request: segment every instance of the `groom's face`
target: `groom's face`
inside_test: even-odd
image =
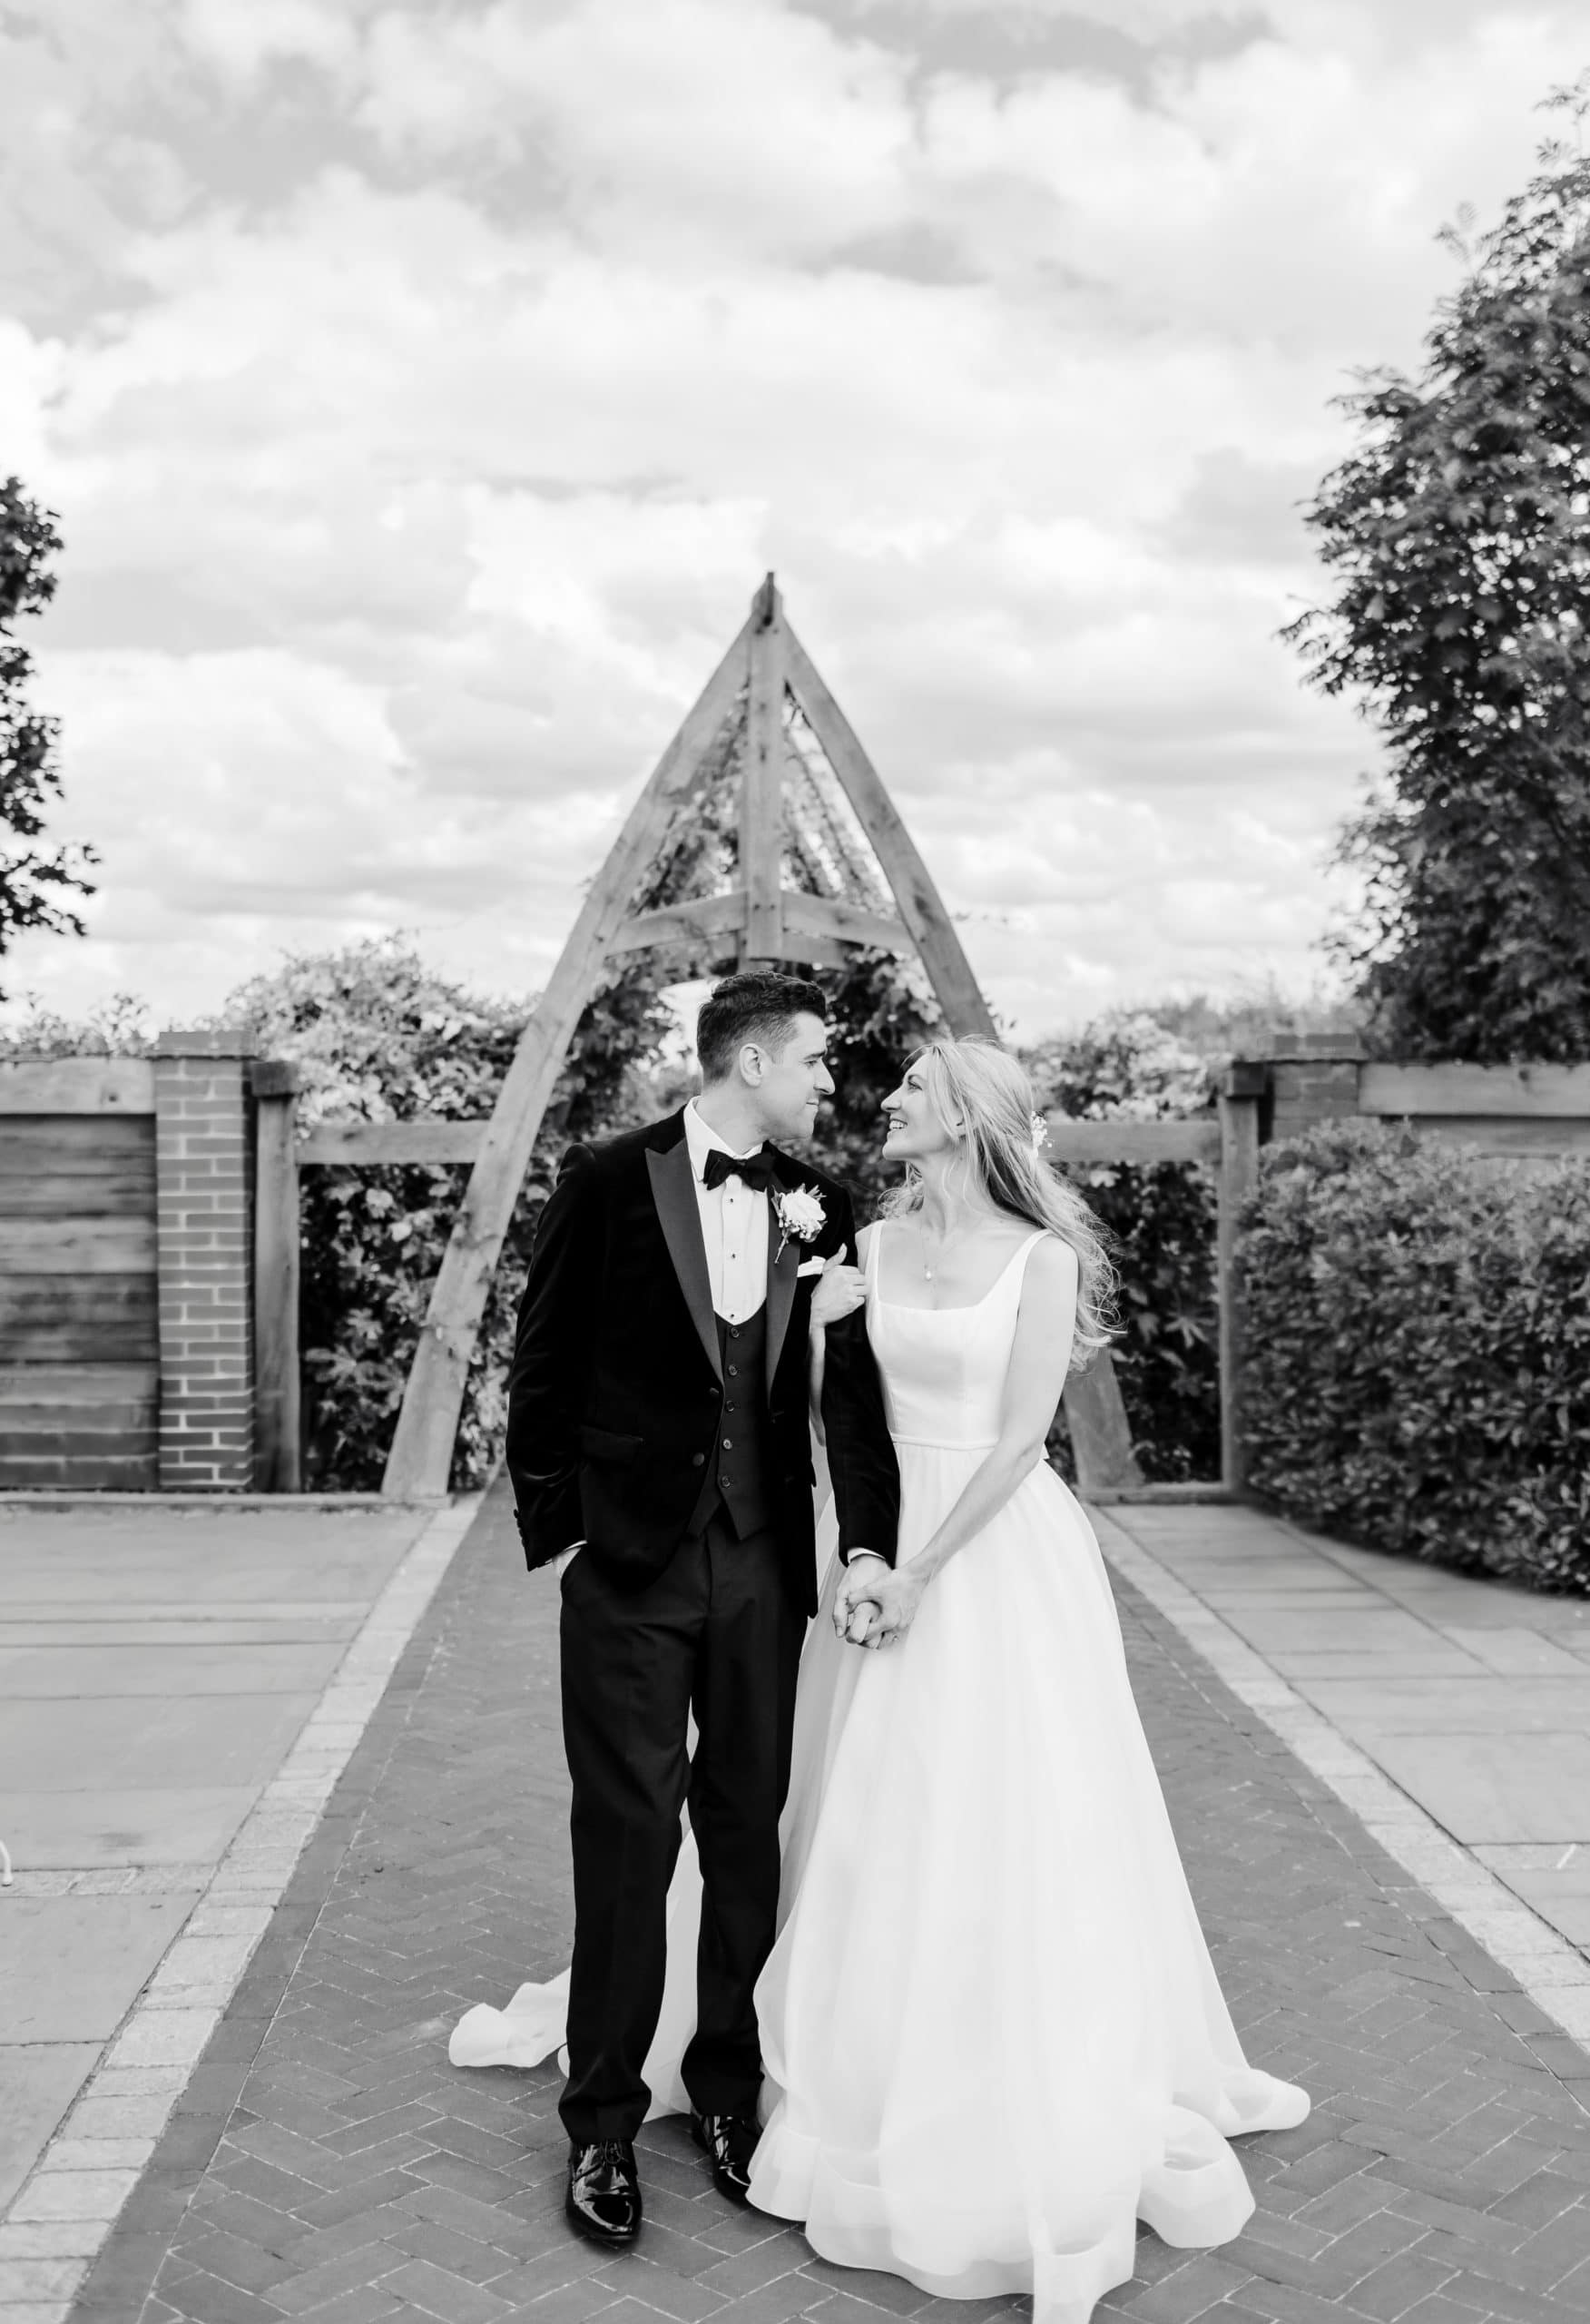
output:
[[[834,1084],[827,1065],[828,1029],[822,1019],[808,1012],[796,1016],[785,1039],[757,1050],[761,1070],[756,1088],[764,1134],[772,1140],[803,1138],[810,1136],[821,1101],[833,1091]]]

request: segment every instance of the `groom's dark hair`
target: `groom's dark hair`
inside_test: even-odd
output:
[[[742,971],[720,980],[702,1007],[697,1022],[696,1047],[704,1084],[727,1077],[741,1047],[749,1042],[777,1049],[787,1039],[796,1016],[806,1012],[826,1020],[829,1014],[829,999],[820,987],[807,980],[770,971]]]

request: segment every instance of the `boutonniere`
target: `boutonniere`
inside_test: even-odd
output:
[[[825,1211],[821,1196],[809,1188],[799,1187],[780,1191],[774,1196],[774,1209],[780,1229],[780,1239],[775,1256],[775,1265],[788,1243],[810,1244],[820,1235],[825,1223]]]

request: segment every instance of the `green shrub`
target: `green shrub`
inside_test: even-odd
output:
[[[1242,1420],[1251,1485],[1289,1515],[1375,1548],[1556,1590],[1590,1591],[1590,1166],[1570,1161],[1528,1176],[1379,1125],[1352,1121],[1321,1127],[1268,1150],[1242,1224],[1249,1316]]]
[[[1119,1274],[1118,1327],[1113,1357],[1134,1443],[1144,1476],[1153,1482],[1217,1477],[1221,1466],[1214,1174],[1202,1165],[1075,1165],[1068,1172],[1110,1236]],[[1024,1052],[1040,1107],[1091,1120],[1177,1119],[1206,1111],[1212,1103],[1212,1062],[1147,1013],[1127,1012],[1104,1017],[1078,1035],[1054,1038]],[[1065,1473],[1075,1474],[1063,1419],[1050,1445]]]
[[[300,1338],[305,1382],[305,1484],[343,1490],[378,1489],[421,1325],[468,1173],[465,1167],[312,1167],[300,1178],[301,1277]],[[530,1004],[479,999],[430,969],[401,940],[388,939],[297,959],[232,994],[218,1020],[253,1031],[264,1054],[295,1060],[301,1070],[300,1126],[428,1118],[482,1119],[490,1115]],[[505,1376],[531,1238],[564,1148],[572,1139],[604,1136],[655,1111],[642,1068],[653,1058],[666,1024],[642,953],[586,1009],[545,1115],[490,1292],[467,1378],[450,1481],[455,1491],[483,1484],[500,1452],[505,1410]]]

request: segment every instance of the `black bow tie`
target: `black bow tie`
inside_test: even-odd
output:
[[[731,1176],[739,1176],[749,1189],[754,1193],[768,1194],[774,1183],[774,1172],[765,1147],[754,1154],[741,1158],[715,1147],[707,1153],[703,1172],[703,1185],[710,1190],[721,1186]]]

